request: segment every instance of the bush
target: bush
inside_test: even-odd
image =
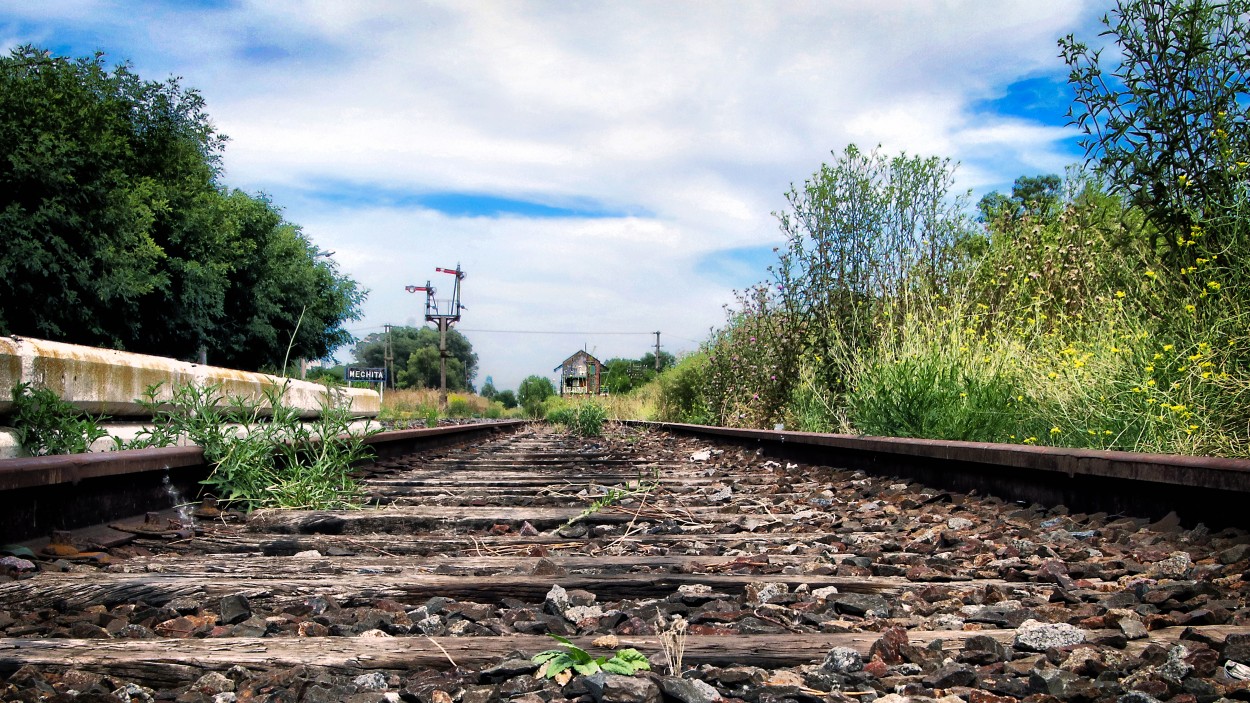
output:
[[[653,385],[658,389],[656,404],[656,419],[665,422],[676,422],[696,424],[710,424],[714,422],[704,393],[703,384],[708,367],[708,355],[705,351],[683,357],[674,367],[666,370],[658,376]]]

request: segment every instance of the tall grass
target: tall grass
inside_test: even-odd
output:
[[[449,393],[446,413],[440,413],[438,389],[411,389],[389,390],[385,393],[379,419],[388,422],[409,422],[421,420],[430,425],[436,423],[439,417],[456,418],[476,418],[497,419],[521,416],[518,409],[506,410],[501,403],[473,394],[461,393]]]
[[[779,421],[795,429],[1190,454],[1250,456],[1250,286],[1243,261],[1205,248],[1201,227],[1182,235],[1180,242],[1190,253],[1179,267],[1154,245],[1160,236],[1135,209],[1125,207],[1084,178],[1069,181],[1068,198],[1050,211],[1003,218],[953,238],[943,261],[955,262],[936,275],[922,262],[887,291],[854,305],[858,322],[853,337],[843,335],[838,324],[815,308],[798,313],[777,288],[762,284],[741,296],[725,327],[715,332],[702,349],[637,393],[656,419],[770,428]]]

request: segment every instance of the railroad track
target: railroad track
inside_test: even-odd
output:
[[[0,691],[5,700],[38,700],[71,690],[134,700],[416,700],[428,703],[656,702],[709,703],[719,697],[757,702],[873,699],[884,695],[955,695],[971,703],[1010,703],[1039,693],[1063,701],[1111,700],[1133,691],[1160,700],[1207,703],[1224,696],[1250,700],[1250,687],[1227,660],[1250,665],[1249,539],[1243,530],[1183,527],[1174,520],[1075,512],[1067,507],[1019,504],[839,467],[836,461],[794,463],[750,433],[712,438],[637,426],[613,426],[604,438],[580,439],[534,424],[485,435],[473,444],[389,454],[366,469],[366,485],[376,504],[362,511],[262,511],[237,521],[228,514],[175,525],[167,514],[90,532],[107,546],[61,545],[64,556],[0,584]],[[566,682],[537,676],[530,656],[557,645],[547,634],[563,635],[599,657],[630,647],[649,657],[652,674],[573,677]],[[685,628],[681,679],[671,669],[672,639]],[[787,452],[810,452],[792,435]]]

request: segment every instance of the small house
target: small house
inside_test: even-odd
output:
[[[601,387],[601,381],[602,363],[584,350],[577,352],[568,358],[553,370],[560,373],[559,395],[599,395]]]

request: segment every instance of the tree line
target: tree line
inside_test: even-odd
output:
[[[352,339],[343,323],[359,318],[366,292],[348,276],[265,196],[246,193],[222,183],[221,158],[227,138],[211,123],[203,97],[173,77],[161,82],[142,80],[126,63],[109,69],[101,53],[83,59],[57,56],[29,44],[0,59],[0,253],[0,332],[186,359],[205,355],[212,364],[250,370],[280,368],[287,358],[321,358]]]

